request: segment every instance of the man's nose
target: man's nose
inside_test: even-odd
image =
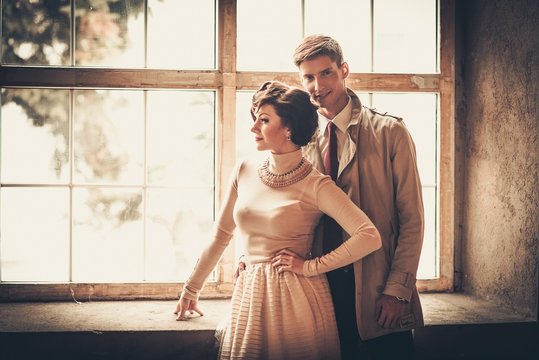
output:
[[[320,90],[322,85],[320,79],[315,77],[314,82],[313,80],[314,85],[314,89],[317,93]]]

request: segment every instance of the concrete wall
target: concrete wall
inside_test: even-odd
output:
[[[539,77],[539,0],[507,0],[462,0],[456,2],[457,30],[457,122],[456,126],[457,148],[457,177],[457,192],[462,191],[460,201],[456,208],[460,217],[457,242],[461,257],[456,259],[456,265],[461,277],[461,285],[464,292],[502,303],[533,317],[537,316],[539,253],[538,243],[539,231],[539,113],[538,109]]]

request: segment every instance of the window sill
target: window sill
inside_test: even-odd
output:
[[[201,300],[200,304],[206,316],[200,317],[195,315],[187,321],[176,322],[173,312],[176,300],[112,301],[66,302],[26,303],[0,303],[0,332],[99,331],[171,331],[214,330],[229,309],[229,299],[219,300]],[[509,323],[535,321],[531,317],[469,295],[452,293],[424,293],[420,295],[422,303],[426,326],[500,323]]]
[[[14,359],[33,359],[44,354],[52,356],[56,359],[98,359],[102,360],[125,359],[145,360],[156,359],[208,359],[216,357],[217,351],[214,331],[229,308],[229,300],[216,300],[201,300],[201,307],[205,313],[204,317],[194,316],[186,321],[175,321],[174,308],[176,300],[98,301],[84,302],[0,303],[0,357]],[[426,326],[415,332],[415,341],[418,360],[445,360],[457,358],[463,360],[520,358],[518,359],[536,359],[539,352],[536,342],[538,331],[537,321],[516,312],[468,295],[459,294],[425,293],[421,294]]]

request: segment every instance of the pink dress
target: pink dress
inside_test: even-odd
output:
[[[184,288],[185,297],[197,299],[207,277],[217,263],[229,242],[236,225],[246,243],[246,269],[237,280],[232,297],[232,310],[222,337],[219,355],[220,359],[340,359],[338,334],[329,287],[324,273],[356,261],[374,250],[372,238],[380,236],[374,226],[365,214],[355,206],[330,178],[313,169],[301,180],[287,186],[276,188],[264,184],[258,176],[259,163],[243,162],[237,167],[218,219],[214,240],[203,253],[193,273]],[[304,275],[286,272],[279,275],[269,262],[278,251],[287,248],[309,259],[315,226],[324,212],[334,217],[351,236],[344,244],[327,255],[304,262]],[[270,171],[277,173],[287,173],[301,161],[301,150],[283,155],[270,155]]]

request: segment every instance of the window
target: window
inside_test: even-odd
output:
[[[104,1],[94,6],[83,0],[2,2],[0,165],[0,299],[50,299],[91,295],[106,298],[172,297],[192,270],[197,255],[209,239],[212,223],[235,159],[249,147],[249,96],[264,81],[272,78],[299,85],[291,53],[304,35],[324,32],[340,41],[352,71],[348,84],[366,104],[404,116],[416,143],[424,191],[427,222],[425,244],[420,267],[420,289],[445,290],[452,288],[452,136],[453,88],[451,27],[451,5],[430,0],[416,0],[405,6],[395,0],[334,1],[330,7],[322,0],[256,2],[249,0],[196,1],[142,0]],[[229,296],[235,267],[235,249],[230,246],[205,290],[207,296]],[[332,12],[345,7],[351,11],[334,13],[343,21],[324,21]],[[423,21],[402,23],[403,14],[412,14]],[[278,19],[279,26],[267,26]]]
[[[428,290],[450,289],[452,274],[452,255],[448,249],[452,240],[450,204],[441,200],[442,191],[451,191],[451,168],[442,165],[442,158],[451,158],[450,134],[443,128],[451,125],[451,110],[447,103],[452,96],[452,89],[444,89],[448,73],[446,67],[451,61],[450,46],[442,51],[443,57],[440,62],[438,23],[440,19],[437,1],[423,0],[405,2],[394,0],[353,1],[339,0],[329,3],[319,0],[307,0],[299,2],[277,1],[266,8],[247,0],[238,0],[238,46],[237,61],[241,87],[237,94],[236,143],[238,156],[251,152],[249,132],[250,118],[248,111],[252,91],[263,81],[263,76],[252,76],[252,70],[263,72],[264,77],[278,79],[299,85],[292,57],[293,50],[304,35],[324,33],[336,38],[343,48],[345,60],[349,63],[351,74],[347,85],[358,93],[363,104],[403,117],[416,145],[420,175],[422,180],[425,211],[425,236],[418,272],[421,288]],[[279,18],[279,26],[256,26],[273,22]],[[340,21],[327,21],[328,17]],[[421,21],[408,21],[414,17]]]

